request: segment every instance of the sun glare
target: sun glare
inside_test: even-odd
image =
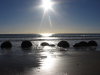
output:
[[[44,8],[46,10],[50,9],[52,4],[51,1],[52,0],[43,0],[43,5],[42,5]]]
[[[44,24],[48,19],[49,23],[48,26],[49,24],[52,29],[53,27],[52,20],[50,14],[52,13],[49,13],[49,10],[53,12],[55,16],[58,16],[58,12],[53,9],[53,5],[57,3],[56,1],[50,0],[41,0],[42,4],[43,5],[38,6],[44,8],[44,11],[43,16],[39,27],[39,31],[42,27],[43,24],[44,26],[43,22]],[[53,34],[40,34],[43,36],[51,36]],[[46,19],[44,19],[45,17]],[[47,18],[47,17],[48,17],[49,18]]]
[[[49,36],[54,35],[49,33],[45,33],[40,35],[45,36]]]

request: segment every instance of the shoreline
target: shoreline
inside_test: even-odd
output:
[[[70,75],[99,75],[100,73],[99,68],[100,70],[100,51],[60,51],[56,52],[52,53],[54,54],[47,52],[42,52],[43,54],[39,55],[41,54],[32,54],[20,55],[22,54],[16,55],[7,54],[5,55],[0,55],[0,71],[1,69],[0,74],[1,75],[29,75],[27,74],[32,75],[56,75],[54,74],[60,75],[58,74],[67,75],[65,74]],[[40,56],[38,55],[43,56],[41,59],[36,56]]]

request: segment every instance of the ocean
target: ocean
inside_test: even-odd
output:
[[[70,45],[69,51],[70,50],[76,50],[73,48],[73,44],[78,43],[82,41],[84,41],[88,42],[92,40],[96,41],[98,44],[97,49],[94,51],[99,51],[100,45],[100,34],[53,34],[50,36],[45,36],[38,34],[0,34],[0,44],[1,44],[6,41],[10,41],[11,42],[13,46],[11,50],[16,50],[17,49],[21,50],[21,45],[22,41],[26,40],[31,41],[33,45],[32,47],[33,51],[35,49],[43,49],[41,45],[42,42],[46,42],[50,44],[54,44],[55,46],[56,47],[51,47],[51,49],[57,49],[57,44],[61,41],[63,40],[68,42]],[[90,49],[86,49],[84,50],[88,50]],[[0,50],[1,52],[1,48]]]
[[[50,36],[45,36],[38,34],[0,34],[0,46],[3,42],[8,41],[10,41],[12,44],[12,48],[10,49],[3,49],[3,51],[0,47],[0,75],[88,75],[93,74],[92,70],[93,71],[94,69],[94,74],[95,73],[100,74],[98,73],[99,71],[95,68],[100,66],[98,63],[99,62],[100,62],[99,58],[100,56],[100,34],[54,34]],[[92,40],[96,41],[98,45],[96,49],[95,50],[91,50],[88,48],[73,48],[73,44],[83,41],[84,41],[88,42]],[[32,48],[24,50],[21,47],[21,42],[25,40],[29,40],[33,44]],[[64,48],[64,50],[60,50],[58,46],[56,45],[62,40],[66,41],[69,43],[70,47],[68,48]],[[47,42],[47,43],[55,45],[56,46],[50,47],[52,46],[48,46],[42,47],[41,44],[43,42]],[[94,64],[98,64],[93,66],[97,66],[95,67],[91,66],[94,68],[93,70],[90,66]],[[90,70],[87,72],[88,68]],[[87,69],[84,67],[88,67]],[[90,63],[92,64],[89,64]]]

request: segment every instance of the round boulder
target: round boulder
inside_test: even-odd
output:
[[[68,42],[66,41],[60,41],[57,46],[64,48],[66,48],[70,46]]]
[[[87,47],[88,45],[88,43],[84,41],[81,41],[80,44],[82,47]]]
[[[11,48],[12,46],[12,45],[9,41],[5,41],[7,42],[4,42],[1,44],[1,48]]]
[[[29,41],[24,41],[21,43],[21,47],[24,48],[30,48],[32,45],[33,44]]]
[[[88,44],[88,46],[97,46],[98,45],[96,41],[89,41]]]
[[[80,43],[76,43],[72,46],[74,47],[78,48],[76,47],[81,47],[81,44]]]
[[[41,45],[42,46],[48,46],[50,45],[46,42],[42,42]]]

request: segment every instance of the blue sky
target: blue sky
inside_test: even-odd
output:
[[[49,9],[47,13],[46,11],[43,20],[42,19],[44,12],[44,8],[38,6],[42,5],[42,1],[40,0],[0,0],[0,34],[26,34],[43,33],[100,33],[100,0],[50,0],[55,3],[52,6],[52,10],[53,8],[56,12],[56,13],[53,11]],[[50,22],[51,20],[51,24],[50,26]]]

